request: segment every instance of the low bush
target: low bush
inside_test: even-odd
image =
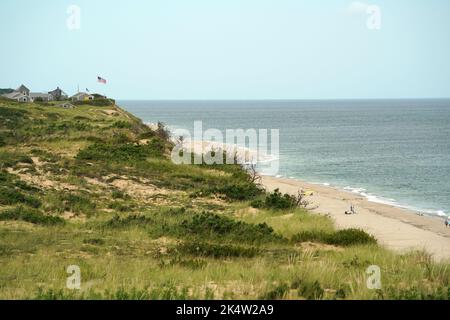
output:
[[[298,295],[308,300],[319,300],[323,298],[324,294],[324,290],[318,281],[317,280],[313,282],[305,281],[301,281],[298,288]]]
[[[203,242],[189,242],[181,244],[177,247],[178,251],[182,253],[187,254],[204,257],[219,258],[242,257],[254,257],[259,253],[259,249],[255,247],[248,247],[233,245],[223,244],[214,244]]]
[[[377,242],[373,236],[368,234],[364,231],[359,229],[343,229],[345,230],[340,230],[333,233],[333,235],[329,238],[328,243],[335,245],[347,246],[363,244],[376,244]]]
[[[84,244],[97,245],[102,245],[106,242],[102,239],[98,238],[91,238],[89,239],[84,239],[83,242]]]
[[[396,288],[390,287],[385,290],[380,290],[379,294],[381,299],[402,300],[445,300],[445,301],[450,299],[450,286],[429,290],[425,290],[420,288],[414,287],[403,289]]]
[[[107,227],[116,228],[124,227],[137,226],[144,226],[153,222],[152,219],[142,215],[129,215],[125,217],[121,217],[117,215],[114,216],[114,217],[105,223],[106,228]]]
[[[16,129],[19,124],[25,119],[26,119],[29,112],[25,110],[6,107],[1,106],[0,111],[0,127],[11,129]]]
[[[0,213],[0,220],[6,221],[9,220],[19,220],[35,224],[46,225],[51,225],[64,224],[65,220],[57,216],[43,215],[40,211],[20,206],[12,209],[8,209]]]
[[[282,283],[269,290],[260,297],[261,300],[274,300],[281,299],[285,298],[288,293],[290,288],[287,284],[283,283]]]
[[[91,199],[88,195],[71,193],[65,192],[55,192],[46,196],[44,203],[44,207],[46,210],[53,211],[58,213],[62,213],[66,211],[71,212],[78,214],[85,214],[89,216],[95,211],[96,205]]]
[[[228,199],[241,201],[250,200],[261,194],[261,189],[259,189],[257,185],[251,183],[245,182],[232,182],[226,184],[222,186],[217,187],[211,191],[215,192],[213,193],[221,194],[225,195]]]
[[[20,153],[12,152],[1,152],[0,155],[0,167],[13,167],[19,163],[32,164],[34,164],[33,163],[32,159],[28,156]]]
[[[40,288],[39,290],[27,299],[34,300],[111,300],[184,300],[196,298],[201,298],[196,296],[190,296],[188,287],[179,288],[172,284],[164,284],[148,290],[144,289],[139,289],[133,288],[129,289],[121,288],[117,290],[107,290],[99,292],[91,289],[83,293],[66,290],[60,290],[50,289],[44,290]]]
[[[252,243],[271,242],[278,242],[283,240],[283,238],[275,233],[273,229],[265,223],[259,224],[251,224],[239,221],[236,221],[228,217],[207,213],[195,215],[192,219],[183,221],[182,226],[189,235],[198,235],[204,237],[208,237],[212,238],[217,237],[221,239],[227,239]]]
[[[345,229],[330,233],[323,231],[305,231],[297,234],[293,236],[291,240],[294,242],[307,242],[305,241],[318,242],[332,245],[345,246],[359,245],[370,244],[376,244],[377,242],[375,238],[364,231],[359,229]]]
[[[112,198],[115,199],[130,199],[130,196],[127,194],[119,190],[113,190],[112,193]]]
[[[111,106],[115,105],[115,101],[112,99],[104,99],[101,98],[92,100],[84,101],[77,101],[71,102],[75,105],[86,105],[103,107],[104,106]]]
[[[251,203],[252,207],[256,208],[260,208],[278,210],[283,210],[296,208],[298,206],[297,197],[287,194],[283,194],[277,189],[272,193],[270,193],[265,196],[264,199],[257,199]]]
[[[111,127],[111,128],[126,129],[130,129],[132,128],[132,124],[129,122],[121,120],[122,121],[117,121],[112,124]]]
[[[93,127],[91,124],[87,123],[84,121],[65,121],[63,122],[55,122],[51,123],[46,126],[43,126],[39,128],[43,133],[48,134],[53,134],[57,132],[68,132],[69,130],[86,132],[87,131],[91,131]]]
[[[135,161],[142,161],[149,157],[158,157],[162,156],[160,145],[156,143],[147,145],[125,144],[112,144],[94,143],[79,152],[76,158],[80,160],[101,161],[101,160],[108,161],[122,162]]]
[[[12,188],[6,187],[0,187],[0,204],[3,205],[7,205],[22,204],[27,205],[34,208],[37,208],[41,206],[41,201],[38,199],[32,196],[27,195],[18,190]]]
[[[133,211],[134,207],[133,205],[117,201],[113,201],[108,204],[108,208],[116,211],[121,212]]]

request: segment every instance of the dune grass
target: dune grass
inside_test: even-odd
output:
[[[171,146],[164,132],[151,130],[135,117],[115,106],[97,106],[81,105],[67,111],[52,104],[39,106],[0,101],[0,262],[0,299],[449,299],[450,273],[448,264],[436,263],[424,252],[412,252],[402,255],[395,254],[383,248],[364,232],[357,230],[336,231],[330,218],[293,207],[288,197],[267,194],[249,181],[245,171],[238,166],[175,165],[168,158]],[[81,290],[66,289],[68,265],[79,265],[81,272]],[[372,265],[380,266],[382,287],[376,290],[368,289],[366,269]]]

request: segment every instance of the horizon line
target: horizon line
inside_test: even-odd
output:
[[[397,100],[450,100],[450,97],[421,97],[419,98],[254,98],[238,99],[232,98],[226,99],[214,98],[215,99],[202,98],[173,99],[167,98],[163,99],[143,98],[136,99],[134,98],[112,98],[118,101],[178,101],[182,102],[187,101],[193,101],[197,102],[202,101],[258,101],[364,101]]]

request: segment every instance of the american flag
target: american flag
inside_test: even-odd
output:
[[[103,77],[98,76],[97,79],[98,82],[101,83],[106,84],[107,83],[106,79],[101,78]]]

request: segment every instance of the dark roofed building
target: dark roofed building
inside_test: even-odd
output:
[[[24,95],[28,96],[30,94],[30,90],[25,86],[22,83],[22,85],[14,91],[19,92],[23,94]]]
[[[68,98],[68,95],[62,90],[58,87],[55,90],[48,92],[53,98],[53,100],[58,101],[64,100]]]

